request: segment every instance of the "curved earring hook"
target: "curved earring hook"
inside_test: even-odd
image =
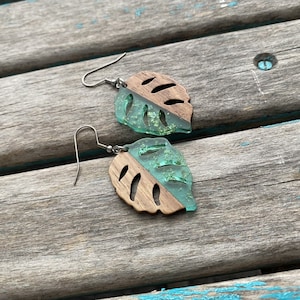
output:
[[[124,85],[125,83],[121,78],[115,79],[117,80],[112,80],[105,78],[93,84],[90,84],[86,82],[86,78],[90,75],[113,64],[117,62],[123,58],[126,54],[126,52],[124,52],[124,53],[114,60],[106,64],[96,68],[84,74],[81,80],[83,85],[87,87],[95,87],[100,85],[104,83],[108,83],[118,88],[121,86],[119,85]]]
[[[117,146],[107,145],[103,144],[99,142],[98,134],[96,128],[91,125],[82,125],[84,126],[80,126],[75,132],[73,137],[74,139],[75,154],[76,156],[77,170],[75,180],[73,184],[75,186],[77,182],[79,176],[80,168],[79,154],[78,147],[77,136],[79,132],[85,129],[91,129],[94,131],[96,140],[96,143],[99,148],[105,149],[108,153],[112,153],[117,154],[121,151],[127,151],[127,149],[126,147],[115,145]]]

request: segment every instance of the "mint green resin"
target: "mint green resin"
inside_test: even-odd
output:
[[[128,89],[124,87],[120,87],[119,91],[115,99],[115,112],[117,120],[122,124],[128,125],[132,129],[137,132],[151,134],[161,136],[177,132],[186,133],[191,133],[191,124],[188,122],[154,104],[150,101]]]
[[[192,181],[193,183],[192,175],[181,153],[170,144],[167,139],[158,137],[160,138],[143,138],[132,144],[125,145],[128,149],[128,151],[145,169],[149,171],[152,176],[172,194],[180,203],[184,205],[187,211],[195,211],[197,207],[195,200],[192,194]]]

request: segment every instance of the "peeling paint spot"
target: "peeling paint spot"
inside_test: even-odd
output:
[[[186,19],[192,19],[193,17],[194,16],[190,13],[186,13],[185,16]]]
[[[275,299],[279,300],[298,299],[300,291],[300,287],[295,286],[293,287],[268,286],[265,282],[261,281],[251,281],[253,282],[241,283],[237,283],[233,285],[217,288],[212,288],[204,290],[199,290],[194,287],[178,288],[167,290],[163,289],[159,292],[152,293],[148,294],[137,295],[137,299],[142,300],[181,300],[185,299],[210,300],[241,300],[245,293],[250,292],[248,293],[258,292],[263,293],[260,297],[260,299]]]
[[[176,5],[176,9],[178,10],[182,10],[184,8],[184,4],[182,3],[180,3]]]
[[[250,142],[246,141],[244,142],[242,142],[241,141],[240,146],[245,147],[249,146],[250,144]]]
[[[220,6],[222,8],[230,7],[234,7],[238,5],[238,1],[231,1],[229,2],[225,0],[219,0]]]
[[[141,16],[145,11],[145,7],[139,7],[141,8],[137,8],[135,11],[135,16],[137,17],[141,17]]]
[[[98,18],[97,20],[96,18],[92,20],[91,23],[92,24],[94,25],[98,23]]]
[[[181,13],[182,9],[183,11],[184,5],[183,3],[180,3],[178,4],[170,10],[170,14],[172,15],[176,15],[180,13]]]
[[[125,13],[129,13],[130,11],[131,10],[127,7],[124,7],[123,10]]]
[[[297,292],[290,291],[292,292],[283,292],[268,294],[261,296],[260,299],[264,299],[281,300],[296,300],[300,298],[300,292],[295,291]]]
[[[238,5],[238,1],[231,1],[230,4],[229,2],[227,6],[230,7],[234,7]]]
[[[76,26],[77,29],[82,29],[83,27],[83,23],[77,23]]]
[[[205,6],[205,4],[201,3],[195,3],[194,6],[194,8],[199,9]]]

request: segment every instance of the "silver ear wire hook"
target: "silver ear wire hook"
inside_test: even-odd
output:
[[[93,84],[90,84],[86,82],[86,78],[90,75],[113,64],[117,62],[123,58],[126,54],[126,52],[124,52],[124,53],[114,60],[102,66],[96,68],[84,74],[81,80],[83,85],[87,87],[95,87],[100,85],[104,83],[108,83],[112,85],[117,88],[118,88],[121,86],[127,87],[126,86],[126,84],[124,80],[120,78],[115,79],[117,80],[113,80],[106,78],[105,78]]]
[[[99,148],[105,149],[108,153],[112,153],[117,154],[122,151],[127,151],[127,148],[122,146],[115,145],[115,146],[110,145],[106,145],[99,142],[98,134],[96,128],[90,125],[83,125],[76,130],[73,137],[74,137],[74,143],[75,151],[77,166],[76,179],[75,177],[74,186],[75,186],[77,182],[80,170],[79,154],[78,147],[77,136],[79,132],[85,129],[91,129],[94,131],[96,140],[96,143]]]

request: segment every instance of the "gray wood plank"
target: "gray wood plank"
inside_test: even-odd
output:
[[[94,0],[96,1],[67,0],[63,1],[57,0],[48,1],[44,0],[36,0],[32,1],[21,1],[0,7],[0,26],[1,30],[0,41],[0,76],[19,73],[61,63],[76,61],[92,57],[119,52],[130,49],[144,48],[167,43],[235,29],[299,18],[300,12],[300,5],[298,0],[287,0],[283,1],[265,0],[238,1],[224,0],[204,0],[200,2],[189,0],[183,2],[173,1],[163,1],[159,3],[148,0],[140,1],[136,0],[125,3],[124,1]]]
[[[299,135],[300,121],[281,124],[177,144],[176,148],[182,151],[192,172],[194,180],[193,190],[199,209],[194,213],[182,213],[171,216],[139,214],[117,198],[107,173],[111,157],[82,162],[82,171],[76,188],[72,185],[76,169],[74,164],[0,177],[0,280],[1,284],[0,299],[49,299],[86,293],[92,293],[178,281],[214,275],[231,273],[293,263],[299,260],[300,243],[299,232],[300,140]]]
[[[154,291],[150,293],[137,295],[118,297],[121,300],[166,300],[179,299],[190,300],[195,299],[199,300],[216,299],[238,299],[242,300],[261,299],[298,299],[300,295],[300,270],[294,270],[292,271],[284,272],[266,275],[258,276],[246,279],[233,280],[211,284],[195,286],[159,291]],[[116,298],[106,298],[107,300]]]
[[[91,80],[106,76],[113,78],[120,76],[125,79],[142,70],[151,70],[169,75],[186,87],[192,99],[191,102],[194,107],[193,130],[207,129],[206,133],[213,134],[218,126],[236,123],[234,129],[239,131],[241,123],[256,119],[256,124],[260,124],[269,116],[286,115],[290,112],[300,111],[300,72],[300,50],[296,48],[300,43],[300,21],[292,21],[286,23],[192,40],[130,53],[118,63],[94,76]],[[0,79],[1,90],[0,97],[0,165],[5,173],[8,167],[19,166],[26,167],[33,162],[47,163],[51,160],[68,157],[69,161],[74,157],[72,136],[76,128],[84,124],[92,124],[100,131],[100,139],[103,143],[122,144],[133,141],[140,137],[125,126],[118,124],[114,115],[114,101],[117,91],[108,85],[90,89],[82,86],[80,80],[83,73],[111,60],[111,56],[105,58],[72,64],[4,78]],[[270,71],[259,71],[253,63],[253,58],[259,53],[268,51],[275,54],[279,63]],[[95,149],[94,138],[90,135],[81,144],[81,150]]]

